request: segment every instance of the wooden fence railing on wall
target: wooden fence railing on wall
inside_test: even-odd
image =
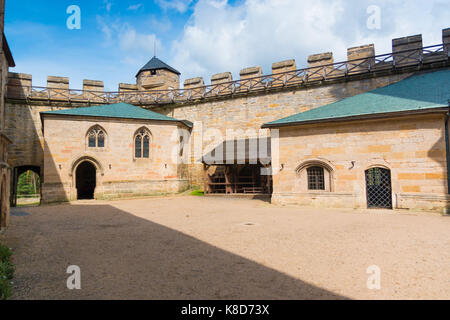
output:
[[[213,85],[207,85],[188,89],[141,91],[108,92],[100,91],[80,90],[31,86],[22,86],[8,85],[7,98],[12,99],[17,99],[49,101],[78,102],[100,104],[109,104],[122,102],[134,104],[163,104],[180,103],[205,99],[263,91],[289,87],[297,87],[318,82],[322,82],[362,74],[393,70],[405,67],[420,66],[449,60],[449,55],[444,44],[373,56],[360,59],[341,62],[310,68],[298,69],[298,70],[237,80]]]

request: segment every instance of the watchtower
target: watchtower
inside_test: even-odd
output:
[[[137,89],[140,90],[162,90],[179,89],[179,80],[180,72],[175,69],[171,67],[154,56],[149,62],[140,69],[136,76],[137,80],[136,79]]]

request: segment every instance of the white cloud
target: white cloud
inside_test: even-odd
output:
[[[401,0],[397,1],[379,0],[346,1],[342,0],[331,1],[327,0],[247,0],[236,5],[230,5],[227,0],[200,0],[194,6],[193,13],[185,27],[182,36],[172,44],[171,65],[182,72],[184,78],[199,76],[203,76],[207,83],[212,74],[225,71],[232,71],[234,78],[239,78],[239,70],[245,67],[261,65],[265,74],[271,73],[271,62],[292,58],[296,59],[298,68],[306,66],[307,55],[321,52],[332,51],[336,61],[346,60],[346,48],[375,42],[376,54],[391,52],[391,39],[398,37],[422,33],[425,45],[441,43],[441,29],[449,27],[450,7],[445,0],[432,0],[424,2],[419,0]],[[369,30],[366,23],[368,18],[366,10],[369,5],[378,5],[381,9],[381,30]]]
[[[131,5],[127,8],[128,9],[126,10],[135,11],[142,7],[144,5],[141,3],[137,3],[139,4]]]
[[[112,21],[106,17],[97,16],[97,22],[105,37],[105,41],[104,46],[116,50],[118,49],[122,62],[126,64],[135,67],[137,71],[143,65],[154,55],[155,47],[159,52],[163,52],[164,48],[161,41],[157,38],[156,34],[152,33],[139,32],[127,22],[123,22],[117,19]]]
[[[111,11],[112,4],[113,3],[107,0],[103,0],[103,2],[105,6],[106,11],[109,12]]]
[[[193,0],[155,0],[155,1],[162,9],[166,10],[170,9],[175,10],[181,13],[182,13],[186,12]]]

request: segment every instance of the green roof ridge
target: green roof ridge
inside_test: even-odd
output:
[[[424,110],[442,107],[447,107],[450,96],[450,69],[437,71],[412,76],[395,83],[360,94],[320,107],[264,124],[263,127],[270,126],[294,124],[305,122],[332,120],[343,118],[399,112]]]
[[[116,103],[118,104],[102,105],[69,109],[50,111],[41,112],[41,114],[57,115],[80,116],[105,117],[113,118],[134,119],[152,120],[167,121],[172,121],[183,122],[180,120],[170,117],[136,106],[124,103]]]

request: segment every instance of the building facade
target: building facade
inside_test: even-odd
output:
[[[5,130],[6,124],[5,97],[7,78],[8,80],[8,69],[15,66],[15,64],[4,33],[5,0],[1,0],[0,3],[0,229],[6,227],[9,222],[10,176],[10,167],[8,163],[8,148],[11,142]]]
[[[183,150],[179,138],[184,136],[181,132],[190,130],[189,122],[184,122],[133,106],[121,103],[114,105],[97,106],[72,110],[41,112],[44,134],[44,165],[42,191],[42,202],[46,203],[86,199],[101,199],[143,196],[181,192],[188,188],[187,172],[182,160]]]
[[[273,202],[324,206],[353,207],[415,208],[442,211],[448,206],[447,157],[444,131],[449,87],[440,86],[442,95],[436,105],[439,111],[429,109],[431,89],[411,80],[426,74],[439,75],[439,80],[425,83],[448,83],[450,28],[442,31],[442,44],[423,48],[421,34],[392,40],[392,53],[377,56],[372,44],[347,49],[348,61],[334,64],[333,53],[314,54],[308,58],[308,68],[298,69],[293,59],[273,63],[270,75],[264,76],[260,67],[242,68],[239,80],[233,80],[230,72],[214,74],[209,85],[201,78],[186,79],[181,90],[178,71],[154,57],[137,73],[135,84],[121,83],[117,92],[105,92],[102,80],[83,80],[83,90],[69,90],[70,78],[49,76],[46,89],[33,88],[31,75],[9,73],[6,103],[6,132],[14,144],[9,147],[9,163],[12,168],[13,196],[18,175],[27,168],[32,168],[42,176],[42,199],[46,202],[79,199],[76,177],[80,158],[92,163],[96,173],[94,190],[88,193],[97,198],[182,191],[186,186],[204,186],[207,193],[272,193]],[[173,119],[178,124],[164,125],[165,130],[171,126],[183,132],[187,122],[175,119],[190,120],[189,138],[182,141],[192,151],[184,155],[186,162],[181,165],[166,162],[168,154],[146,167],[133,160],[133,144],[126,144],[144,124],[128,115],[120,120],[110,116],[94,117],[86,111],[99,105],[112,106],[122,102],[138,106],[136,110],[151,110],[155,114]],[[231,141],[237,145],[244,140],[245,155],[227,163],[207,162],[205,156],[231,153],[219,147]],[[104,134],[107,142],[118,131],[123,137],[114,136],[114,149],[93,150],[87,146],[90,129]],[[272,135],[270,157],[248,154],[250,141],[262,141],[254,135]],[[311,112],[322,112],[332,109],[327,118],[280,126],[277,120],[294,115],[311,116]],[[162,130],[155,148],[161,156],[174,148],[173,142]],[[351,105],[350,110],[361,108],[362,112],[351,119],[341,119],[336,112],[345,107],[352,98],[360,101]],[[428,98],[400,96],[408,90],[425,94]],[[381,193],[383,201],[368,200],[368,193]],[[398,92],[378,93],[384,88]],[[234,130],[233,138],[226,137],[229,130]],[[147,127],[153,133],[163,128]],[[62,143],[67,139],[69,147],[65,148]],[[217,139],[211,139],[211,132],[215,133]],[[276,129],[280,137],[273,136]],[[399,115],[396,108],[403,108]]]
[[[271,149],[280,151],[276,156],[282,169],[273,176],[274,186],[273,202],[283,204],[293,203],[325,207],[420,209],[441,211],[448,207],[450,199],[449,195],[448,158],[449,147],[448,136],[448,124],[450,88],[450,70],[444,70],[411,77],[391,85],[300,114],[295,115],[266,124],[265,127],[277,130],[278,142]]]

